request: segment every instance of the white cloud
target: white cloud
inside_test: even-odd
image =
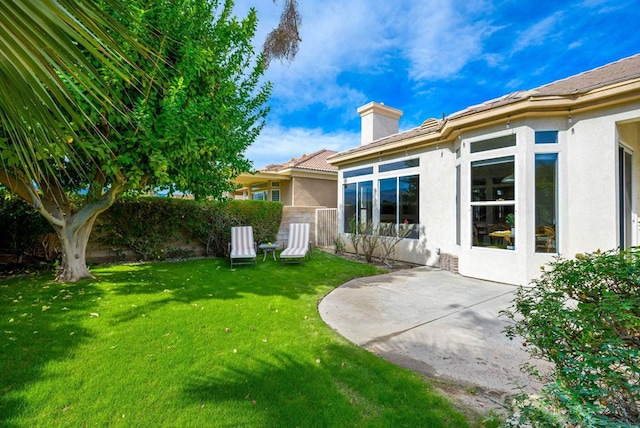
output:
[[[563,12],[557,12],[551,15],[520,32],[520,34],[515,43],[512,50],[512,53],[520,52],[532,46],[540,46],[549,43],[549,39],[554,37],[557,33],[561,32],[562,25],[559,24],[563,17]]]
[[[483,0],[431,0],[419,2],[408,0],[351,0],[347,2],[335,0],[318,1],[302,0],[299,5],[303,22],[300,32],[302,42],[295,60],[290,64],[273,62],[264,76],[274,84],[269,122],[256,142],[246,153],[257,168],[270,163],[280,163],[294,157],[323,148],[341,151],[359,144],[359,134],[339,131],[327,134],[319,129],[287,128],[280,115],[304,111],[311,105],[336,112],[334,128],[339,129],[347,119],[353,119],[357,107],[371,101],[359,86],[358,79],[344,79],[342,73],[374,75],[391,70],[395,73],[407,73],[406,80],[414,80],[418,92],[427,87],[420,83],[426,80],[448,78],[456,74],[470,61],[482,59],[482,39],[497,29],[475,17],[490,14],[492,9],[491,2]],[[258,7],[259,25],[255,44],[259,47],[268,31],[277,26],[282,0],[275,6],[272,1],[238,0],[236,10],[240,14],[250,6]]]
[[[453,1],[430,1],[426,4],[419,2],[412,3],[411,9],[404,16],[407,25],[406,54],[411,63],[410,77],[415,80],[426,80],[448,78],[454,76],[470,62],[481,57],[483,53],[483,40],[499,29],[484,18],[490,11],[492,6],[483,2],[468,2],[460,3]]]
[[[256,141],[246,152],[246,157],[252,161],[255,168],[259,168],[274,163],[284,163],[294,157],[299,157],[305,154],[309,154],[322,149],[341,151],[360,145],[360,132],[350,132],[342,131],[327,133],[320,129],[290,128],[279,126],[266,126]]]
[[[596,13],[600,14],[604,14],[609,13],[613,11],[622,10],[626,8],[636,6],[636,0],[630,0],[626,1],[618,0],[584,0],[581,5],[586,8],[595,10]]]
[[[451,87],[451,79],[462,88],[490,86],[495,73],[505,82],[502,89],[512,90],[528,88],[531,76],[548,73],[544,66],[536,70],[525,61],[529,52],[539,52],[541,47],[548,51],[572,49],[577,52],[590,45],[591,38],[584,32],[582,23],[619,3],[631,5],[634,0],[577,0],[569,7],[536,11],[537,21],[531,24],[531,15],[525,17],[525,22],[510,19],[509,10],[515,3],[503,4],[489,0],[358,0],[299,0],[303,23],[300,32],[302,40],[298,54],[291,64],[273,63],[264,76],[274,84],[271,100],[272,110],[262,134],[246,154],[256,166],[284,162],[292,157],[323,148],[342,150],[359,144],[358,133],[342,131],[354,118],[356,108],[371,100],[366,90],[374,84],[389,85],[388,81],[377,78],[394,74],[394,80],[407,82],[406,87],[412,86],[412,97],[399,90],[397,99],[377,100],[403,108],[411,107],[403,121],[420,124],[421,116],[431,116],[427,109],[444,103],[440,90],[431,92],[434,87]],[[277,5],[268,0],[236,0],[236,13],[243,16],[251,5],[257,8],[259,21],[255,44],[259,50],[267,33],[277,25],[283,1],[279,0]],[[317,119],[325,129],[289,128],[283,117],[312,117],[311,108],[324,112]],[[333,116],[327,121],[329,111]]]
[[[341,109],[351,112],[355,106],[370,101],[357,85],[357,80],[346,83],[339,78],[344,71],[372,75],[391,70],[397,73],[407,72],[406,80],[413,80],[417,83],[456,76],[469,62],[483,58],[483,40],[500,28],[487,21],[493,9],[492,3],[484,0],[463,1],[457,0],[431,0],[419,2],[404,0],[389,1],[383,0],[320,1],[306,0],[299,3],[303,24],[301,28],[302,41],[298,55],[292,64],[274,63],[265,76],[274,83],[273,97],[283,99],[294,110],[314,102],[325,104],[328,108]],[[259,11],[262,33],[276,25],[279,8],[265,0]]]
[[[578,48],[582,46],[583,45],[583,41],[582,40],[578,40],[569,44],[568,47],[569,50]]]

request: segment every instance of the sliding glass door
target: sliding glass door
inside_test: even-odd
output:
[[[620,144],[618,152],[618,163],[619,215],[619,245],[621,249],[627,249],[633,245],[632,238],[632,197],[633,193],[632,182],[632,151]]]

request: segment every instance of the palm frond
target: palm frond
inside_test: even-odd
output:
[[[75,163],[74,145],[69,144],[75,137],[74,126],[90,122],[85,112],[105,108],[119,108],[111,99],[108,89],[96,67],[108,67],[124,81],[132,81],[129,70],[135,69],[110,34],[127,35],[127,30],[90,0],[3,0],[0,4],[0,58],[0,127],[7,139],[0,146],[15,152],[12,160],[2,155],[0,167],[17,169],[36,182],[41,175],[37,161],[62,153],[70,164],[81,169],[80,163]],[[148,53],[132,39],[131,44],[138,47],[142,54]],[[120,7],[114,2],[109,2],[110,7]]]

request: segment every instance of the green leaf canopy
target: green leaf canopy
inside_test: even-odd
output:
[[[164,187],[201,196],[218,196],[231,188],[230,179],[251,168],[243,153],[259,134],[267,113],[266,104],[270,91],[270,85],[258,82],[264,71],[262,56],[255,53],[251,42],[255,32],[257,21],[254,9],[241,21],[233,15],[233,1],[182,0],[178,2],[134,0],[127,3],[127,15],[115,14],[136,36],[138,41],[158,54],[157,60],[149,61],[142,57],[137,66],[153,80],[141,90],[125,82],[113,87],[122,103],[121,111],[110,109],[102,113],[103,134],[108,137],[110,153],[92,153],[93,158],[100,160],[101,170],[110,180],[125,183],[127,188]],[[123,82],[110,70],[104,70],[106,81]],[[87,135],[87,148],[93,147],[91,135]],[[137,53],[133,50],[125,53],[133,57]]]

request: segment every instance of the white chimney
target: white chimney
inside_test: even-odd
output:
[[[382,138],[395,134],[399,132],[399,119],[403,113],[402,111],[394,108],[388,107],[380,103],[371,102],[357,109],[361,117],[361,145],[365,145]]]

